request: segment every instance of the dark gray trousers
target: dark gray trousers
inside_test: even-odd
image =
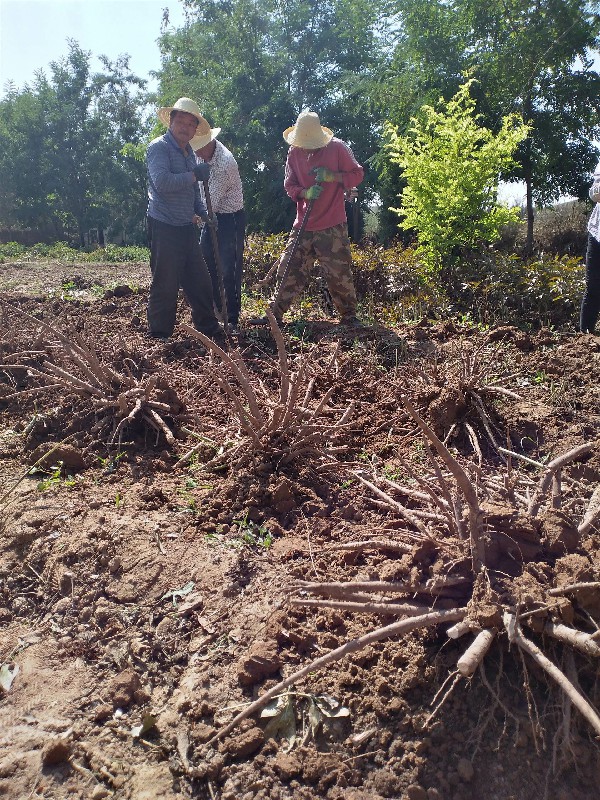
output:
[[[586,280],[585,291],[583,296],[580,314],[580,331],[585,332],[593,333],[597,322],[600,311],[600,243],[589,233],[586,255]]]
[[[229,325],[238,326],[241,308],[241,293],[245,231],[245,214],[244,209],[234,213],[216,213],[218,222],[217,239],[228,314]],[[214,300],[216,308],[221,311],[220,283],[216,264],[211,232],[206,224],[202,231],[200,242],[203,255],[213,282]]]
[[[175,325],[177,304],[179,287],[183,290],[186,299],[191,308],[193,323],[196,329],[210,336],[221,330],[214,312],[212,282],[200,249],[196,225],[172,226],[148,216],[148,233],[150,249],[150,265],[152,276],[147,309],[147,316],[150,333],[155,336],[171,336]]]

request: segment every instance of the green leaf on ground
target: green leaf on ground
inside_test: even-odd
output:
[[[192,580],[184,586],[178,589],[170,589],[161,597],[161,601],[172,597],[173,606],[177,608],[177,599],[185,596],[194,590],[195,584]]]
[[[6,693],[9,691],[16,676],[19,670],[18,666],[14,665],[12,668],[7,664],[3,664],[0,668],[0,690]]]

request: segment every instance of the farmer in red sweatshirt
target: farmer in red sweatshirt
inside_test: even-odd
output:
[[[330,295],[343,324],[358,328],[361,324],[356,315],[357,301],[351,267],[352,262],[345,207],[345,191],[357,186],[363,180],[364,171],[345,142],[334,137],[331,129],[321,126],[318,114],[306,109],[299,116],[295,125],[284,131],[283,138],[290,146],[286,162],[284,188],[297,207],[296,218],[285,250],[280,260],[285,275],[270,307],[279,323],[294,300],[306,286],[315,260],[319,261]],[[305,227],[291,260],[287,263],[310,201],[314,201]]]

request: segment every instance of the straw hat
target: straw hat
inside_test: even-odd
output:
[[[221,128],[210,128],[209,124],[205,118],[201,117],[196,132],[195,136],[191,139],[190,144],[194,152],[206,146],[210,142],[218,137],[219,133],[221,132]]]
[[[283,133],[283,138],[289,145],[309,150],[318,149],[327,145],[333,137],[333,132],[328,128],[321,126],[319,117],[316,113],[306,109],[300,113],[297,119],[296,125],[286,129]]]
[[[196,103],[196,102],[187,97],[183,97],[178,99],[173,106],[160,108],[157,113],[160,121],[167,127],[169,127],[170,121],[170,113],[174,110],[191,114],[197,118],[199,123],[204,120]]]

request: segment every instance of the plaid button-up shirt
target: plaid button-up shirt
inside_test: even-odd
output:
[[[220,141],[216,140],[216,147],[212,159],[206,162],[210,165],[211,170],[208,183],[212,206],[213,213],[235,213],[243,209],[244,202],[242,184],[237,163],[233,155]],[[204,200],[203,188],[201,185],[200,191]],[[198,162],[202,163],[204,159],[198,158]]]

